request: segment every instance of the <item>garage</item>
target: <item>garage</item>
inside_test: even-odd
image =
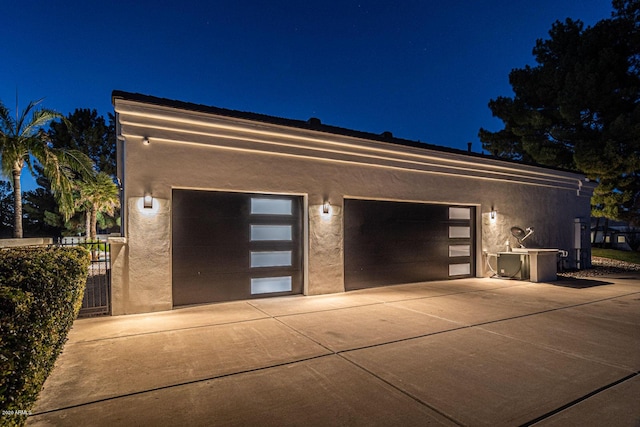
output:
[[[121,185],[122,237],[111,241],[112,313],[117,315],[167,310],[188,305],[296,294],[315,295],[339,293],[355,289],[415,282],[491,276],[479,252],[496,253],[517,242],[510,231],[512,227],[535,228],[535,236],[526,242],[529,247],[567,250],[566,268],[585,266],[591,249],[573,235],[588,226],[591,198],[596,184],[581,174],[504,160],[468,150],[461,151],[396,137],[390,132],[372,133],[329,125],[318,119],[291,119],[118,91],[113,94],[116,117],[118,175]]]
[[[405,283],[471,277],[475,275],[474,256],[474,228],[475,208],[471,206],[454,206],[439,204],[413,203],[403,202],[345,199],[344,210],[345,260],[345,289],[350,290]]]
[[[301,293],[303,288],[302,223],[302,198],[298,196],[288,196],[174,189],[172,193],[172,289],[174,306],[257,298]]]

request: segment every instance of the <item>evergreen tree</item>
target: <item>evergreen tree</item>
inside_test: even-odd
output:
[[[48,181],[42,176],[37,179],[40,186],[30,191],[25,192],[23,198],[24,228],[26,234],[33,236],[60,237],[64,228],[64,222],[61,215],[57,214],[58,206],[54,196],[48,188]]]
[[[78,150],[89,156],[95,164],[98,170],[112,176],[116,176],[116,151],[115,118],[112,113],[108,115],[109,123],[107,124],[103,116],[98,116],[96,109],[76,109],[73,113],[68,114],[64,121],[54,121],[50,124],[49,137],[54,147],[64,149]]]
[[[592,201],[592,214],[640,223],[640,0],[614,0],[612,16],[586,28],[582,22],[569,19],[554,22],[546,40],[538,39],[533,52],[537,65],[512,70],[509,79],[515,95],[511,97],[499,97],[488,102],[493,114],[504,122],[504,129],[494,133],[480,128],[479,135],[484,149],[496,156],[514,159],[582,172],[599,183]]]

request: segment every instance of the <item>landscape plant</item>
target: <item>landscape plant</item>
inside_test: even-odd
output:
[[[88,251],[80,247],[44,247],[40,248],[17,248],[0,250],[0,407],[2,413],[2,425],[13,426],[23,425],[35,402],[41,389],[66,341],[68,333],[81,307],[90,261]]]
[[[97,236],[97,228],[98,214],[103,213],[111,215],[115,214],[115,209],[120,206],[119,195],[119,190],[109,175],[103,172],[98,172],[92,180],[78,182],[77,187],[79,190],[79,196],[77,200],[82,203],[85,211],[87,228],[87,237],[92,240],[95,240]]]

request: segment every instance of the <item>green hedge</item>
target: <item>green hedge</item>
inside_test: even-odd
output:
[[[90,258],[87,250],[79,247],[52,247],[48,248],[20,248],[0,250],[0,404],[2,425],[23,425],[66,340],[68,333],[80,309],[90,263]]]

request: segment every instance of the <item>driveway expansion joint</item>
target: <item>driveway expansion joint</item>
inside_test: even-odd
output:
[[[279,367],[291,365],[307,361],[332,356],[335,354],[331,353],[303,358],[292,361],[277,363],[266,366],[237,371],[181,382],[175,383],[133,392],[125,393],[115,396],[111,396],[91,401],[83,402],[78,404],[42,411],[32,413],[33,416],[54,413],[66,410],[100,403],[144,394],[162,390],[185,386],[234,376],[244,374],[263,371]]]
[[[618,380],[601,387],[574,400],[560,407],[546,413],[526,423],[520,425],[520,427],[527,427],[532,426],[540,422],[564,411],[596,395],[632,379],[640,374],[639,372],[635,372]]]

